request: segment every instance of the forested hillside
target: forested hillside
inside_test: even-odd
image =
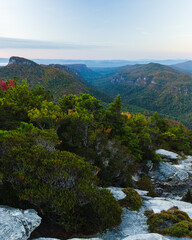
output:
[[[92,83],[94,86],[110,95],[110,96],[114,97],[118,94],[121,94],[122,101],[129,104],[144,108],[151,111],[157,111],[160,113],[171,116],[181,121],[190,127],[192,127],[192,116],[191,112],[192,104],[192,78],[191,76],[178,71],[170,67],[159,64],[149,63],[151,64],[140,65],[136,65],[124,67],[120,69],[114,73],[106,76],[102,78],[96,78]]]
[[[82,78],[66,67],[62,69],[58,69],[57,66],[52,66],[40,65],[30,60],[18,57],[11,57],[8,65],[0,68],[0,76],[1,80],[13,79],[15,77],[22,79],[26,78],[30,86],[33,87],[40,85],[44,87],[48,90],[51,90],[53,97],[56,98],[60,97],[64,94],[75,94],[80,95],[80,93],[89,93],[104,101],[108,102],[112,99],[105,94],[88,85]]]

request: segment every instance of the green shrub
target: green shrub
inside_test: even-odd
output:
[[[13,192],[10,196],[12,200],[25,201],[34,206],[38,211],[52,222],[63,226],[66,231],[79,231],[83,229],[89,232],[93,231],[95,232],[118,225],[121,220],[121,215],[122,211],[118,203],[110,193],[106,190],[101,190],[96,187],[96,183],[97,179],[96,174],[98,169],[77,155],[66,151],[57,151],[47,146],[51,144],[51,133],[54,143],[54,134],[51,130],[39,131],[33,129],[26,133],[20,130],[8,132],[1,141],[1,146],[6,150],[0,160],[3,176],[3,184],[9,184]]]
[[[152,183],[150,178],[148,176],[144,175],[143,174],[137,183],[137,186],[139,189],[148,191],[148,194],[146,195],[153,197],[157,197],[159,196],[155,191]]]
[[[152,210],[145,210],[144,213],[145,216],[148,217],[152,215],[153,213],[154,215],[154,211]]]
[[[153,213],[148,216],[147,224],[149,225],[149,231],[151,232],[155,232],[176,237],[183,237],[192,236],[192,221],[189,217],[188,214],[182,211],[175,209],[172,208],[167,211],[163,211],[160,213],[153,214],[155,213]]]
[[[123,192],[127,195],[126,196],[124,199],[120,200],[119,201],[120,205],[123,207],[125,207],[129,209],[134,211],[138,211],[142,204],[142,200],[139,194],[132,188],[126,188],[122,190],[124,191]]]
[[[182,199],[182,201],[186,201],[187,202],[192,203],[192,198],[191,189],[189,189]]]
[[[168,228],[163,231],[164,234],[169,234],[169,235],[177,237],[192,236],[192,223],[185,220],[183,221],[182,221],[178,223],[174,224],[174,226]]]

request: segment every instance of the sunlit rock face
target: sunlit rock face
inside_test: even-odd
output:
[[[0,239],[3,240],[27,240],[29,237],[32,231],[39,226],[41,222],[41,218],[38,216],[36,211],[31,209],[29,210],[21,210],[8,207],[4,206],[0,206]]]

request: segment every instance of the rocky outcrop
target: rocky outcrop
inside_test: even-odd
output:
[[[0,239],[3,240],[27,240],[30,236],[31,232],[40,225],[42,219],[38,216],[36,211],[31,209],[29,210],[21,210],[8,207],[4,206],[0,206]]]
[[[168,160],[166,161],[173,160],[177,160],[181,158],[182,157],[177,154],[173,152],[162,149],[158,149],[157,151],[156,149],[156,153],[161,155],[161,158],[164,160]]]
[[[161,196],[168,197],[178,196],[179,197],[183,197],[186,193],[192,184],[192,176],[191,163],[192,159],[190,157],[186,159],[178,162],[180,163],[178,164],[172,165],[171,163],[167,162],[163,162],[163,161],[154,165],[152,169],[148,174],[151,178],[153,183],[155,187],[156,192]]]
[[[21,65],[34,66],[38,66],[38,64],[30,60],[24,58],[12,56],[9,60],[8,66],[9,65]]]

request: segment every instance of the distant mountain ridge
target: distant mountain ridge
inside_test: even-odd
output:
[[[79,60],[71,59],[32,59],[39,64],[47,64],[45,65],[54,64],[66,65],[71,64],[87,64],[85,65],[89,68],[107,68],[120,67],[128,65],[143,64],[147,64],[151,62],[158,63],[166,65],[171,65],[184,62],[189,60],[183,59],[167,59],[163,60],[153,59],[148,59],[128,60],[120,60],[122,59],[117,60],[111,59],[113,60],[87,60],[77,59]]]
[[[56,68],[67,72],[77,77],[78,76],[79,78],[86,79],[89,83],[89,80],[94,79],[101,76],[99,73],[95,72],[89,68],[84,64],[69,64],[65,65],[57,64],[52,64],[50,65],[56,67]]]
[[[183,72],[192,74],[192,61],[187,61],[185,62],[172,65],[170,66],[173,68]]]
[[[111,99],[110,97],[96,89],[90,86],[81,78],[72,74],[66,70],[69,68],[64,67],[63,69],[59,69],[54,66],[40,65],[30,60],[24,58],[16,57],[11,57],[7,66],[0,67],[0,80],[14,79],[12,77],[16,77],[21,80],[27,78],[29,85],[32,87],[40,85],[51,91],[55,98],[61,97],[65,94],[75,94],[79,95],[81,93],[88,93],[104,101],[110,101]]]

